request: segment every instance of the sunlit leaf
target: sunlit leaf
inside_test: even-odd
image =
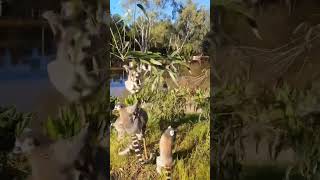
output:
[[[150,59],[150,62],[153,64],[157,65],[162,66],[162,62],[161,64],[160,62],[153,59]]]
[[[150,64],[151,63],[145,60],[141,59],[140,60],[141,62],[146,64]]]
[[[168,71],[171,78],[176,85],[179,86],[175,75],[171,70],[169,71]]]

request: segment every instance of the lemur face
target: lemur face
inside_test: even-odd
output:
[[[12,152],[15,154],[22,154],[31,152],[37,145],[38,144],[36,140],[32,136],[32,131],[28,128],[24,130],[24,131],[20,136],[16,138],[15,145]]]
[[[124,104],[119,104],[121,103],[117,104],[116,104],[114,108],[114,111],[119,111],[121,109],[125,108]]]
[[[167,128],[167,131],[171,137],[175,137],[176,134],[176,130],[174,129],[170,126]]]
[[[172,126],[169,126],[168,128],[170,136],[174,136],[175,134],[174,130],[170,127]]]
[[[16,140],[14,150],[13,148],[13,153],[15,154],[19,154],[31,152],[36,146],[35,147],[34,139],[32,138],[27,138],[22,141],[18,140]]]

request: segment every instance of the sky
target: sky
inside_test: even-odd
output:
[[[124,0],[110,0],[110,6],[111,14],[116,14],[123,15],[125,12],[126,11],[122,8],[121,3]],[[195,0],[193,1],[197,3],[197,4],[201,6],[202,5],[206,7],[206,9],[210,9],[210,0]],[[170,15],[172,8],[168,6],[168,7],[165,8],[165,12],[166,10]]]

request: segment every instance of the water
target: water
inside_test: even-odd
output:
[[[28,60],[26,64],[11,65],[11,57],[9,53],[6,53],[4,57],[0,57],[0,62],[4,62],[0,67],[0,106],[16,106],[17,110],[21,112],[32,112],[36,113],[38,121],[35,122],[30,126],[39,128],[41,123],[49,116],[55,116],[59,107],[60,106],[67,103],[65,99],[53,86],[49,80],[46,67],[49,61],[50,57],[41,57],[34,50],[31,57],[24,57]],[[125,89],[124,84],[125,77],[123,73],[113,73],[111,77],[110,92],[110,96],[120,96]]]
[[[123,72],[113,72],[112,76],[111,74],[110,85],[110,96],[120,96],[124,93],[125,89],[125,85],[124,82],[127,78]]]
[[[110,89],[110,96],[121,96],[123,93],[125,89],[124,80],[111,80]]]
[[[24,111],[37,111],[37,108],[41,106],[43,102],[48,103],[54,103],[53,99],[63,99],[62,96],[58,93],[49,80],[48,75],[46,71],[31,71],[28,66],[22,66],[15,67],[10,67],[10,70],[5,70],[0,68],[0,106],[16,105],[19,110]],[[124,80],[125,82],[125,77],[119,76],[117,73],[114,77],[114,74],[110,80],[110,96],[121,96],[125,89]],[[39,104],[33,104],[37,102]],[[59,95],[60,97],[56,97]]]

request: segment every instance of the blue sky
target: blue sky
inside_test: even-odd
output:
[[[110,6],[111,14],[116,14],[123,15],[125,12],[126,11],[122,8],[121,3],[124,0],[110,0]],[[208,10],[210,7],[210,0],[195,0],[193,1],[197,3],[197,4],[201,6],[202,5],[206,7]],[[172,8],[170,7],[166,7],[165,11],[168,11],[168,13],[171,13]]]

